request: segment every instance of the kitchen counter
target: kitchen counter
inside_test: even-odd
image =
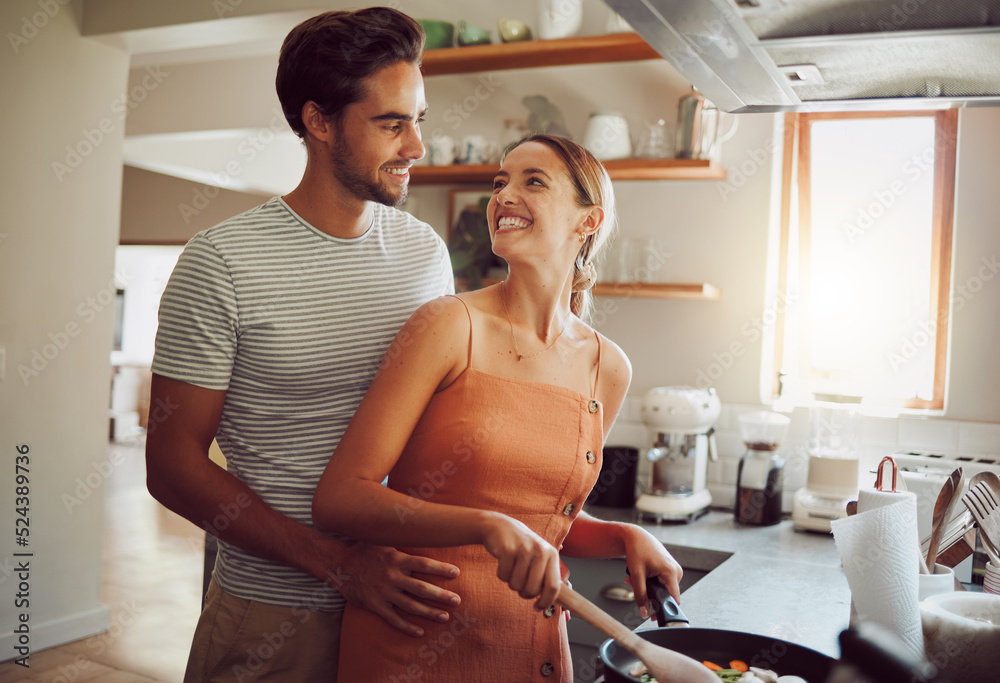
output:
[[[711,572],[683,593],[681,607],[693,626],[747,632],[788,640],[835,657],[839,656],[838,634],[849,626],[850,592],[832,535],[795,531],[789,518],[771,527],[749,527],[735,524],[731,511],[714,510],[690,524],[669,524],[639,523],[665,544],[681,565]],[[632,509],[589,507],[585,510],[599,519],[636,522]],[[639,627],[656,626],[652,621]]]

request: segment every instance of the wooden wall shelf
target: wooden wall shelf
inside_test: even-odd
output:
[[[670,283],[658,284],[636,283],[599,283],[594,286],[593,291],[596,296],[605,296],[625,298],[649,298],[672,299],[710,300],[719,300],[722,292],[716,287],[708,283]]]
[[[422,69],[424,76],[431,76],[540,67],[634,61],[659,59],[660,55],[635,33],[618,33],[593,36],[548,40],[540,40],[427,50],[424,54]]]
[[[421,68],[425,77],[452,74],[498,71],[511,69],[623,62],[658,59],[660,55],[635,33],[617,33],[551,40],[539,40],[426,50]],[[613,180],[725,180],[727,169],[711,161],[688,159],[627,159],[603,162]],[[410,185],[490,185],[498,166],[494,164],[478,165],[422,166],[411,168]]]
[[[694,159],[627,159],[602,162],[612,180],[720,180],[726,178],[726,169],[713,161]],[[464,184],[491,185],[495,174],[499,168],[499,164],[467,165],[456,164],[448,166],[415,166],[410,169],[410,185],[447,184]]]
[[[633,283],[597,283],[592,290],[595,296],[601,296],[625,298],[662,299],[715,300],[721,299],[721,291],[716,287],[707,283],[665,283],[661,284]],[[460,278],[456,282],[456,292],[468,291],[467,281]],[[499,280],[485,279],[482,284],[486,286],[496,284]]]
[[[425,77],[455,74],[482,73],[514,69],[625,62],[660,59],[660,55],[635,33],[618,33],[604,35],[426,50],[421,70]],[[726,178],[726,168],[707,160],[675,159],[628,159],[603,162],[612,180],[721,180]],[[644,283],[598,283],[593,290],[595,296],[654,299],[717,300],[721,298],[721,290],[708,283],[650,284]],[[490,185],[498,168],[497,164],[478,165],[416,166],[410,169],[410,185]],[[466,290],[467,282],[456,280],[457,291]],[[496,281],[487,280],[484,284],[489,285]]]

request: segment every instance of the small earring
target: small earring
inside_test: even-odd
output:
[[[581,231],[579,234],[579,239],[582,244],[586,241],[586,233]]]

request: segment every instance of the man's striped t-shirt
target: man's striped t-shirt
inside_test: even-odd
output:
[[[420,305],[455,290],[447,248],[432,228],[402,211],[376,204],[372,226],[360,238],[340,239],[321,232],[296,215],[281,198],[276,198],[195,235],[184,249],[161,298],[152,371],[159,375],[227,393],[216,438],[226,457],[228,469],[273,508],[292,519],[311,526],[311,502],[316,485],[396,332]],[[214,576],[224,590],[239,597],[274,604],[332,610],[343,609],[342,595],[300,570],[270,562],[221,541]]]

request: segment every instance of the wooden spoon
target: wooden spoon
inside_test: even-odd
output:
[[[936,500],[932,516],[932,526],[926,562],[931,572],[933,573],[943,532],[946,525],[950,521],[954,505],[960,497],[963,484],[963,469],[959,467],[953,471],[948,480],[946,480]]]
[[[602,631],[639,659],[656,679],[658,683],[719,683],[718,677],[702,664],[691,658],[645,640],[564,583],[559,592],[557,602],[573,614]]]
[[[994,471],[983,470],[972,476],[970,479],[968,488],[970,489],[980,482],[986,482],[993,490],[998,498],[1000,498],[1000,475],[997,475]]]

